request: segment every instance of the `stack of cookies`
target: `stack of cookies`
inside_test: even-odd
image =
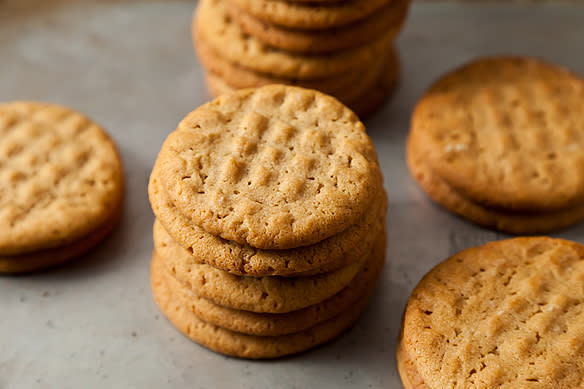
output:
[[[40,103],[26,102],[0,104],[0,273],[18,273],[38,270],[59,264],[85,253],[105,238],[118,222],[121,214],[123,195],[123,176],[121,162],[115,145],[105,132],[96,124],[83,115],[64,107]]]
[[[201,0],[193,19],[193,33],[195,45],[199,58],[206,70],[207,85],[215,96],[239,89],[274,84],[294,85],[318,90],[336,97],[360,115],[367,115],[383,102],[396,83],[399,72],[399,62],[393,43],[406,19],[410,0],[318,0],[309,2],[301,0]]]
[[[357,116],[335,99],[315,91],[283,85],[274,85],[255,89],[248,89],[223,96],[198,108],[186,117],[164,143],[153,169],[149,186],[149,196],[156,219],[154,233],[155,248],[151,268],[153,294],[160,308],[175,326],[192,339],[218,352],[245,358],[274,358],[303,351],[334,338],[356,321],[368,301],[385,259],[385,217],[387,202],[375,149]]]
[[[566,69],[535,59],[516,57],[481,58],[441,78],[422,98],[414,112],[407,150],[409,167],[414,177],[431,198],[451,211],[481,225],[515,234],[539,234],[565,227],[584,219],[584,95],[584,80]]]

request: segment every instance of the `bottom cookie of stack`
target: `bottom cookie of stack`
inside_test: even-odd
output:
[[[377,278],[383,266],[385,257],[385,240],[383,235],[378,241],[374,249],[357,274],[344,289],[328,299],[295,311],[280,313],[260,313],[226,307],[198,295],[178,280],[156,252],[153,256],[151,268],[151,279],[154,297],[161,310],[178,329],[193,340],[215,351],[232,356],[254,359],[276,358],[305,351],[333,339],[351,326],[358,318],[368,302]]]
[[[424,159],[424,155],[417,150],[415,136],[410,135],[407,145],[407,164],[413,177],[430,198],[450,211],[464,218],[482,226],[513,234],[524,235],[542,234],[568,227],[575,224],[584,219],[584,204],[566,209],[553,212],[520,212],[491,208],[458,192],[431,170]]]

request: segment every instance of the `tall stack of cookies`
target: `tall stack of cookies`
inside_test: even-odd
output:
[[[395,85],[399,72],[399,62],[393,43],[401,30],[407,16],[410,0],[318,0],[309,2],[301,0],[200,0],[193,22],[193,37],[199,58],[206,70],[206,79],[210,90],[215,96],[235,90],[272,84],[294,85],[318,90],[336,97],[360,115],[371,113],[384,101]]]
[[[151,266],[153,294],[161,310],[178,329],[197,342],[218,352],[243,358],[274,358],[307,350],[334,338],[355,322],[367,303],[385,260],[385,218],[387,203],[376,152],[362,124],[354,113],[333,98],[319,92],[290,86],[274,85],[255,89],[248,89],[223,96],[191,112],[168,137],[159,154],[150,179],[149,196],[156,219],[154,230],[155,249]]]

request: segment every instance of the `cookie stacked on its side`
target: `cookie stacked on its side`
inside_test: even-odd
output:
[[[480,225],[515,234],[533,234],[546,233],[584,220],[584,80],[566,69],[535,59],[516,57],[494,57],[477,60],[441,78],[420,101],[414,113],[407,148],[408,165],[413,176],[430,197],[448,209]]]
[[[121,162],[115,145],[106,133],[96,124],[83,115],[64,107],[34,102],[0,103],[0,273],[20,273],[44,269],[77,257],[91,249],[106,237],[116,225],[120,217],[123,197],[123,175]]]
[[[399,62],[393,44],[406,19],[410,0],[368,0],[316,1],[312,2],[271,0],[201,0],[193,19],[193,37],[199,58],[206,70],[207,83],[212,93],[218,95],[238,89],[274,84],[294,85],[318,90],[336,97],[360,115],[365,115],[371,112],[384,101],[395,85],[399,72]]]
[[[387,203],[376,153],[364,127],[355,114],[334,99],[316,91],[280,85],[234,92],[201,106],[186,117],[166,140],[155,164],[149,186],[149,196],[157,220],[154,227],[155,250],[151,270],[153,293],[160,308],[176,327],[192,339],[218,352],[245,358],[274,358],[303,351],[332,339],[355,322],[368,301],[385,259],[385,218]]]

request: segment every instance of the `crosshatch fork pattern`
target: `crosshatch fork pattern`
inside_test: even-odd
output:
[[[495,242],[457,254],[436,268],[424,278],[414,291],[407,310],[404,331],[404,344],[422,377],[433,387],[484,387],[575,388],[584,385],[581,372],[584,367],[584,246],[571,242],[547,238],[520,238],[514,240]]]
[[[160,183],[158,167],[155,162],[149,185],[149,195],[153,210],[159,222],[178,243],[191,252],[190,261],[202,261],[208,264],[236,275],[259,276],[296,276],[300,275],[305,276],[319,274],[335,270],[364,256],[370,251],[375,239],[383,231],[387,206],[387,196],[383,192],[379,196],[356,223],[346,230],[314,245],[288,250],[262,250],[222,239],[203,230],[192,223],[190,219],[181,214],[172,203]]]
[[[479,60],[453,72],[436,83],[421,101],[414,114],[412,130],[416,132],[427,161],[432,170],[459,192],[483,205],[518,211],[547,211],[569,208],[584,202],[584,80],[562,68],[546,64],[539,60],[508,57]]]
[[[119,160],[113,144],[100,128],[85,117],[62,107],[35,103],[11,103],[0,105],[0,254],[11,255],[59,246],[69,243],[93,231],[105,222],[111,211],[111,207],[120,197],[121,182]]]
[[[227,239],[261,248],[291,248],[315,243],[342,231],[356,222],[377,195],[381,180],[376,152],[362,124],[352,112],[334,99],[317,92],[292,87],[271,86],[255,90],[246,90],[222,97],[195,110],[182,121],[177,131],[169,136],[160,153],[161,178],[173,203],[197,225],[209,232]]]

